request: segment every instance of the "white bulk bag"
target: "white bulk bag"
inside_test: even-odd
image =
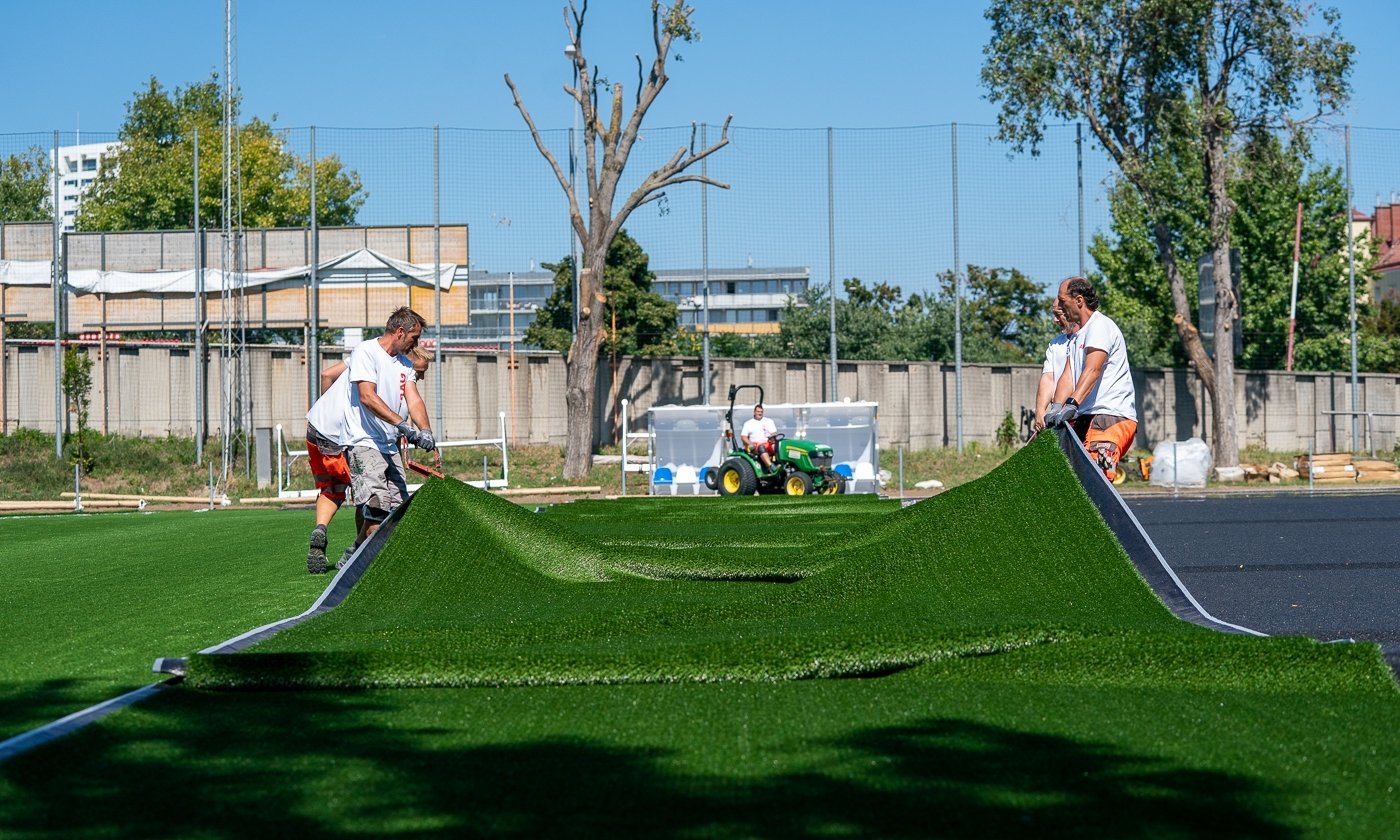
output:
[[[1154,447],[1150,483],[1155,486],[1166,486],[1205,487],[1211,466],[1211,456],[1209,447],[1202,439],[1193,437],[1185,441],[1161,441]]]

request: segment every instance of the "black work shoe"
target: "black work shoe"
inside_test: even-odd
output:
[[[335,567],[337,570],[342,569],[349,564],[358,546],[352,544],[345,549],[340,559],[336,562]]]
[[[324,574],[327,570],[327,560],[325,552],[327,544],[327,532],[325,526],[317,525],[311,533],[307,558],[307,569],[310,574]]]

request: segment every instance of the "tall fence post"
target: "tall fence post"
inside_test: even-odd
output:
[[[701,159],[701,172],[702,180],[700,184],[701,201],[702,277],[703,324],[702,343],[702,377],[701,388],[702,404],[710,405],[711,362],[710,325],[710,291],[708,270],[709,266],[708,209],[707,183],[703,179],[707,177],[707,169],[708,157]],[[701,137],[700,144],[701,148],[708,148],[707,135],[707,124],[702,123],[700,127]]]
[[[961,307],[963,290],[960,246],[957,123],[951,123],[951,185],[953,253],[955,289],[954,311],[955,343],[955,397],[956,451],[961,454],[964,448]]]
[[[194,235],[195,285],[194,370],[195,430],[196,464],[203,460],[203,451],[206,428],[206,396],[205,339],[204,330],[207,314],[207,305],[205,295],[205,245],[200,216],[199,149],[199,134],[196,126],[193,131],[193,168],[192,177],[193,209],[192,226]],[[106,327],[104,322],[103,329],[105,335]],[[104,403],[107,398],[104,390]]]
[[[59,200],[59,131],[54,129],[53,136],[52,180],[52,238],[51,265],[54,330],[53,346],[55,419],[55,459],[61,461],[63,454],[64,403],[62,385],[62,313],[63,279],[60,267],[60,238],[61,210]]]
[[[629,408],[629,400],[624,397],[621,401],[621,464],[620,482],[621,488],[621,495],[627,495],[627,466],[628,462]]]
[[[1076,123],[1075,128],[1076,155],[1077,161],[1077,200],[1078,222],[1078,275],[1082,277],[1086,276],[1085,249],[1084,189],[1083,172],[1083,152],[1082,123]]]
[[[310,221],[310,280],[309,327],[307,335],[308,396],[307,401],[308,411],[318,398],[320,390],[319,329],[319,239],[317,178],[316,129],[314,125],[310,127]]]
[[[829,401],[838,401],[837,388],[837,364],[836,299],[835,282],[836,278],[835,253],[834,198],[834,154],[833,129],[829,126],[827,130],[828,198],[829,290],[830,297],[829,304],[829,351],[831,360]]]
[[[435,124],[433,130],[433,202],[434,224],[434,318],[436,338],[434,353],[434,361],[438,374],[434,377],[435,393],[434,402],[437,410],[436,425],[440,435],[446,435],[444,424],[442,352],[443,337],[441,291],[440,193],[440,127]],[[515,303],[511,300],[512,314]],[[514,336],[514,330],[512,325],[512,341]]]
[[[1354,239],[1352,227],[1353,193],[1351,146],[1351,125],[1346,125],[1345,130],[1345,153],[1347,196],[1346,229],[1350,310],[1350,399],[1351,423],[1351,450],[1356,452],[1358,437],[1358,350]]]

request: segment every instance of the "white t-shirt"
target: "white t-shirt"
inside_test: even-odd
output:
[[[765,417],[761,419],[750,417],[741,428],[741,438],[746,438],[751,444],[756,445],[766,443],[768,439],[777,434],[776,424],[769,418]]]
[[[1062,332],[1049,342],[1045,354],[1045,360],[1042,373],[1051,375],[1054,382],[1058,383],[1067,361],[1068,354],[1073,342],[1073,336]]]
[[[415,376],[410,360],[404,355],[391,356],[381,346],[377,338],[357,345],[349,357],[347,374],[348,386],[348,409],[345,414],[344,434],[341,443],[346,446],[374,446],[387,455],[398,452],[396,425],[385,422],[363,405],[359,395],[358,382],[373,382],[378,396],[403,421],[408,415],[406,389]]]
[[[328,440],[343,446],[346,417],[350,407],[350,391],[349,374],[348,369],[338,376],[330,388],[318,398],[306,416],[308,424]]]
[[[1069,355],[1069,364],[1076,384],[1082,374],[1087,350],[1102,350],[1108,354],[1099,380],[1086,396],[1079,410],[1079,414],[1109,414],[1136,421],[1135,396],[1124,338],[1116,323],[1100,312],[1094,312],[1076,333],[1073,350]]]

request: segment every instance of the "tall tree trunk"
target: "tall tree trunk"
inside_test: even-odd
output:
[[[1165,224],[1154,220],[1154,236],[1158,252],[1158,259],[1167,276],[1174,309],[1173,321],[1188,358],[1193,365],[1214,402],[1216,383],[1213,362],[1205,349],[1198,330],[1191,319],[1189,300],[1186,293],[1185,280],[1180,271],[1170,233]]]
[[[728,185],[701,174],[685,174],[688,168],[728,144],[727,133],[733,114],[725,118],[719,142],[699,148],[693,123],[689,145],[680,147],[667,162],[647,175],[617,207],[613,207],[622,174],[648,109],[667,82],[666,61],[674,37],[690,42],[699,36],[689,21],[694,10],[683,0],[652,4],[654,58],[648,73],[638,53],[638,89],[632,114],[624,121],[623,85],[611,85],[611,120],[605,125],[598,110],[598,94],[602,84],[596,84],[583,50],[582,35],[588,0],[579,8],[570,0],[563,14],[571,48],[566,50],[575,71],[575,83],[563,89],[579,105],[583,126],[582,141],[585,163],[583,177],[589,220],[585,226],[579,192],[541,137],[510,75],[504,79],[541,155],[547,160],[568,201],[572,228],[584,246],[582,267],[579,272],[578,326],[566,360],[567,440],[564,476],[570,480],[588,476],[592,463],[597,360],[604,336],[603,315],[607,298],[603,288],[603,270],[610,245],[633,210],[665,195],[664,189],[693,181],[728,190]]]
[[[1175,257],[1174,249],[1167,226],[1160,222],[1154,222],[1154,236],[1158,250],[1158,258],[1168,277],[1174,309],[1173,321],[1186,354],[1209,394],[1211,407],[1210,436],[1214,448],[1220,440],[1223,419],[1220,410],[1222,404],[1233,405],[1233,387],[1228,402],[1223,402],[1218,389],[1219,378],[1216,363],[1206,351],[1198,329],[1191,321],[1189,303],[1186,292],[1185,281]],[[1218,452],[1213,452],[1216,463],[1220,464]]]
[[[602,275],[589,268],[579,270],[579,298],[580,308],[577,333],[566,358],[566,441],[564,479],[575,480],[586,478],[591,471],[593,461],[596,379],[600,345],[603,307],[599,305]],[[589,265],[603,265],[602,257],[592,254],[591,242],[586,244],[585,253]]]
[[[1206,133],[1207,145],[1205,159],[1207,188],[1209,199],[1212,266],[1215,288],[1214,360],[1215,388],[1212,394],[1212,458],[1217,467],[1233,467],[1239,464],[1239,445],[1235,395],[1234,322],[1239,305],[1234,291],[1231,267],[1229,222],[1236,206],[1228,196],[1226,180],[1225,141],[1223,128],[1217,123],[1209,126]]]

